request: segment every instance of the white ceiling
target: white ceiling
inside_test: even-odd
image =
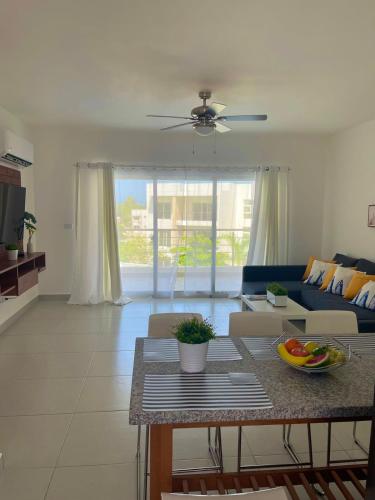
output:
[[[227,113],[269,113],[268,123],[231,124],[234,130],[268,130],[332,131],[375,117],[375,0],[45,0],[2,0],[0,7],[0,57],[2,72],[0,83],[0,104],[30,122],[69,123],[130,128],[155,128],[179,122],[172,120],[163,121],[144,117],[147,113],[166,114],[189,114],[192,107],[198,104],[197,92],[203,88],[212,88],[214,99],[228,104]]]

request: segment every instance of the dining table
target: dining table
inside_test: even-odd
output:
[[[204,493],[213,488],[221,493],[281,485],[286,487],[292,499],[298,499],[297,486],[305,487],[309,499],[318,498],[312,484],[317,483],[329,499],[336,499],[329,486],[332,480],[341,491],[346,491],[346,481],[351,481],[361,495],[365,496],[363,481],[368,477],[367,463],[335,464],[317,468],[312,464],[308,467],[291,466],[271,470],[202,472],[198,474],[173,473],[173,430],[184,428],[215,428],[243,426],[326,423],[370,420],[374,419],[375,347],[367,356],[360,350],[357,335],[353,341],[355,346],[349,360],[340,368],[329,373],[311,374],[295,370],[278,357],[274,343],[275,339],[264,337],[218,337],[210,342],[205,372],[195,374],[183,373],[180,368],[177,341],[173,339],[136,338],[129,418],[130,425],[148,425],[150,432],[150,500],[160,500],[162,492],[179,492],[198,491]],[[321,336],[317,341],[334,343],[338,347],[344,347],[343,339]],[[351,349],[349,340],[344,348]],[[355,354],[356,348],[361,353]]]

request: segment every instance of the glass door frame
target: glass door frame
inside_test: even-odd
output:
[[[216,230],[217,226],[217,178],[213,179],[208,179],[204,181],[212,185],[211,237],[211,245],[210,289],[209,296],[211,297],[215,296],[216,266],[216,260],[217,234]],[[159,233],[158,220],[158,180],[153,178],[153,296],[156,297],[164,296],[158,289],[158,272],[159,268],[158,255],[158,237]],[[186,179],[182,180],[179,182],[186,182]],[[223,293],[217,295],[225,295]]]
[[[198,296],[202,296],[203,293],[211,297],[228,295],[225,291],[216,291],[217,275],[216,277],[217,266],[218,222],[217,218],[218,214],[218,183],[228,180],[232,180],[248,182],[251,180],[251,173],[255,173],[256,169],[252,168],[238,167],[228,167],[231,172],[226,171],[223,175],[217,171],[207,173],[207,176],[203,173],[205,168],[209,169],[211,167],[179,167],[171,168],[172,177],[169,177],[169,173],[170,167],[151,167],[148,172],[148,167],[129,166],[119,167],[119,170],[130,171],[130,178],[124,173],[124,178],[133,179],[147,179],[151,181],[153,186],[152,219],[152,226],[153,238],[152,247],[153,251],[152,262],[153,267],[152,274],[152,293],[154,297],[165,297],[165,293],[158,290],[159,272],[159,235],[158,212],[158,183],[161,181],[181,182],[198,181],[202,181],[206,182],[212,186],[211,223],[211,258],[209,291],[205,292],[196,291]],[[178,174],[175,177],[176,171],[194,171],[189,177]],[[183,292],[171,290],[176,296],[183,295]],[[137,175],[137,170],[140,168],[140,176]],[[195,168],[197,172],[196,178],[194,172]]]

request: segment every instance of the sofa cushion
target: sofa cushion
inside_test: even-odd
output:
[[[332,267],[336,268],[337,266],[331,263],[318,260],[314,260],[310,273],[308,277],[305,281],[306,284],[311,285],[317,285],[322,286],[325,276],[331,271]]]
[[[375,262],[370,261],[366,259],[359,259],[355,265],[358,271],[366,272],[366,273],[370,275],[374,275],[375,273]]]
[[[333,259],[337,264],[341,264],[344,267],[355,267],[358,260],[357,258],[338,253],[337,252],[333,258]]]
[[[250,282],[257,282],[262,281],[273,282],[292,281],[301,280],[302,277],[305,270],[305,265],[259,265],[254,266],[243,266],[243,273],[242,277],[243,283]]]
[[[243,282],[242,293],[247,295],[266,294],[266,288],[270,281],[257,281],[253,282]],[[299,303],[301,295],[301,290],[303,283],[299,281],[279,281],[280,284],[285,287],[288,291],[288,296]]]
[[[301,301],[304,306],[311,310],[346,310],[353,311],[356,315],[358,320],[375,320],[375,312],[351,304],[341,296],[325,293],[317,288],[315,287],[304,287],[301,291]]]
[[[375,281],[370,281],[364,285],[351,302],[353,304],[357,306],[365,308],[375,312]]]
[[[343,296],[346,290],[352,279],[358,272],[351,268],[346,268],[342,266],[338,266],[331,280],[326,289],[326,293],[329,293]]]

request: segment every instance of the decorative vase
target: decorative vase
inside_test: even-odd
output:
[[[17,241],[18,252],[20,256],[23,256],[24,254],[24,243],[23,239],[21,239]]]
[[[288,296],[286,295],[275,295],[271,292],[267,290],[267,301],[271,303],[274,307],[286,307],[287,305],[287,300]]]
[[[190,344],[178,342],[180,362],[181,370],[187,373],[198,373],[203,371],[206,367],[208,347],[209,342],[206,342],[198,344]]]
[[[13,261],[18,259],[18,254],[19,250],[17,249],[15,250],[7,250],[7,254],[8,260],[12,260]]]
[[[28,239],[27,248],[27,254],[29,255],[33,253],[34,253],[35,249],[34,248],[34,243],[32,239],[32,235],[30,235]]]

